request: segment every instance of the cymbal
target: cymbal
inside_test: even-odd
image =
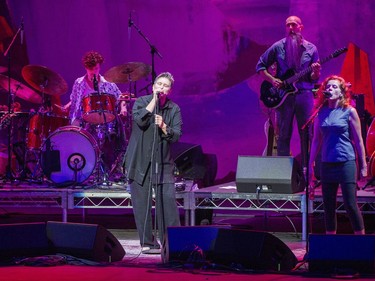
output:
[[[113,67],[107,71],[104,75],[105,79],[111,82],[116,83],[124,83],[133,82],[145,77],[151,72],[151,66],[140,62],[131,62],[124,64]]]
[[[18,81],[14,79],[10,78],[10,89],[12,93],[24,100],[28,101],[32,103],[42,103],[42,98],[37,92]],[[4,75],[0,74],[0,86],[7,90],[9,90],[9,77]]]
[[[22,68],[22,75],[26,82],[28,83],[35,89],[50,95],[61,95],[67,92],[68,86],[65,80],[57,73],[51,70],[44,66],[36,65],[27,65]]]

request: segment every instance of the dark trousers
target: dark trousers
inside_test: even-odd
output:
[[[307,120],[310,118],[314,102],[312,91],[304,91],[289,95],[285,100],[281,106],[276,109],[276,120],[278,129],[277,150],[278,156],[290,156],[291,152],[291,148],[290,146],[293,130],[293,120],[296,118],[300,139],[301,157],[302,155],[301,163],[302,167],[307,167],[307,152],[309,148],[309,142],[312,138],[312,128],[308,126],[308,130],[302,130],[302,126],[306,124]]]
[[[357,190],[356,179],[356,165],[355,161],[345,161],[347,162],[329,163],[322,163],[321,171],[322,183],[322,191],[325,215],[325,221],[326,231],[337,231],[337,225],[336,208],[337,200],[337,193],[340,185],[341,189],[344,206],[354,231],[360,231],[364,229],[364,223],[362,215],[357,204],[356,195]]]
[[[149,180],[146,180],[143,187],[134,181],[130,183],[131,198],[136,225],[140,240],[141,246],[152,247],[155,245],[159,245],[156,241],[156,235],[153,234],[152,213],[151,214],[152,206],[152,199],[153,189],[155,189],[156,216],[157,228],[158,229],[160,244],[164,244],[166,230],[168,226],[180,226],[180,218],[176,202],[175,189],[175,183],[168,183],[160,184],[155,188],[151,184]]]

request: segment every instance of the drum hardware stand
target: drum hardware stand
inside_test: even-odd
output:
[[[12,170],[12,155],[13,157],[12,149],[13,147],[11,143],[12,142],[13,128],[13,108],[12,106],[14,102],[14,97],[15,97],[14,93],[10,90],[10,94],[9,98],[10,102],[8,102],[9,106],[8,107],[8,113],[6,113],[9,119],[9,122],[7,130],[8,132],[8,136],[7,154],[8,156],[6,168],[6,173],[4,179],[4,183],[8,180],[12,182],[16,182],[17,180],[14,176]]]
[[[113,176],[115,172],[119,169],[119,164],[121,163],[122,165],[122,162],[124,155],[125,152],[119,152],[119,153],[114,162],[112,165],[111,169],[109,173],[109,177],[110,179],[112,175]],[[123,170],[121,173],[123,177],[124,175]],[[122,166],[121,169],[123,169]],[[120,179],[121,180],[122,176]]]
[[[24,150],[24,157],[23,170],[21,173],[21,178],[26,180],[27,176],[27,171],[28,169],[31,174],[29,177],[29,182],[38,183],[43,183],[43,174],[40,161],[40,157],[41,153],[40,148],[28,148],[26,142]],[[33,116],[37,114],[38,113],[29,113],[28,123]],[[31,168],[27,165],[32,162],[35,162],[35,166]],[[33,158],[32,157],[31,161],[29,155],[32,154]],[[25,131],[29,132],[29,128]]]
[[[99,157],[97,163],[97,173],[96,184],[99,185],[97,184],[104,186],[110,186],[113,184],[109,181],[108,177],[108,173],[107,172],[104,164],[102,155],[103,155],[102,149],[104,144],[103,137],[98,136],[99,140]],[[108,134],[108,126],[105,113],[104,112],[103,104],[101,103],[100,102],[101,108],[99,112],[100,115],[101,113],[104,119],[103,122],[105,124],[104,141]],[[96,78],[96,75],[94,75],[94,79],[93,82],[94,86],[94,90],[100,95],[101,95],[100,90],[99,92],[98,82]],[[102,181],[100,181],[101,177],[101,172],[103,176]],[[97,134],[99,134],[100,127],[99,129]]]
[[[31,152],[35,155],[35,159],[38,159],[36,155],[38,154],[31,150],[27,150],[26,144],[22,145],[21,144],[23,143],[18,142],[14,144],[13,145],[13,153],[15,154],[17,161],[22,168],[23,169],[18,172],[18,177],[20,181],[27,181],[29,177],[29,173],[33,174],[30,176],[34,179],[36,179],[36,175],[35,177],[37,171],[41,171],[41,169],[38,169],[39,165],[39,160],[38,160],[35,168],[33,169],[29,168],[28,163],[30,163],[28,155],[30,151]],[[43,181],[39,180],[38,182],[39,184]]]
[[[11,182],[17,181],[16,180],[12,172],[11,163],[12,165],[12,147],[11,143],[12,125],[12,117],[13,109],[14,99],[15,93],[12,93],[11,86],[11,57],[12,56],[8,55],[19,33],[20,35],[21,33],[21,46],[23,43],[23,32],[24,28],[23,19],[22,17],[20,26],[17,31],[8,47],[4,53],[4,57],[8,57],[8,94],[9,92],[8,99],[8,114],[10,117],[10,123],[8,129],[8,161],[6,169],[6,173],[4,181],[5,183],[8,179]]]
[[[112,184],[109,180],[109,176],[106,170],[106,168],[103,159],[103,154],[102,149],[104,145],[105,141],[105,140],[108,136],[108,127],[106,123],[105,124],[106,128],[104,134],[104,138],[100,138],[99,139],[99,156],[97,164],[98,165],[97,169],[97,184],[99,184],[105,186],[111,186]],[[101,179],[100,174],[102,174],[102,181],[98,180]],[[105,114],[104,117],[105,119]]]
[[[146,94],[149,95],[150,94],[149,87],[153,85],[153,82],[151,82],[145,86],[138,91],[141,92],[146,91]]]
[[[128,127],[124,124],[130,124],[131,116],[131,110],[130,101],[128,102],[124,101],[120,101],[120,107],[122,102],[124,102],[126,107],[126,115],[121,114],[121,109],[117,108],[116,112],[118,112],[117,117],[117,123],[118,133],[117,137],[118,137],[120,142],[116,143],[116,147],[115,151],[117,156],[112,165],[109,174],[109,179],[117,183],[120,182],[124,182],[126,186],[126,178],[123,165],[123,159],[126,152],[126,148],[128,144],[127,131]],[[116,172],[121,175],[118,177],[116,177]],[[122,116],[124,117],[125,122],[123,121]],[[118,171],[121,169],[121,172]],[[129,97],[131,99],[130,94]]]
[[[26,149],[25,154],[24,171],[22,172],[26,173],[26,169],[28,169],[31,173],[30,177],[28,181],[31,183],[43,183],[43,174],[40,159],[40,149],[35,149],[37,150],[31,149]],[[36,161],[32,160],[33,161],[29,161],[27,154],[32,153]],[[32,168],[34,169],[29,169],[30,168],[26,165],[31,162],[35,162],[35,167]]]

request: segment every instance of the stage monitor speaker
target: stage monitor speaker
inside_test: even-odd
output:
[[[206,173],[205,160],[201,145],[179,142],[171,144],[171,154],[174,161],[177,169],[180,176],[187,179],[203,179]]]
[[[353,235],[343,234],[337,235],[309,234],[309,249],[307,257],[309,272],[319,273],[342,274],[351,274],[356,273],[375,274],[375,235]]]
[[[305,187],[305,182],[303,174],[299,164],[293,157],[283,156],[269,156],[265,157],[257,156],[239,156],[237,165],[236,182],[237,191],[244,193],[272,193],[289,194],[303,191]]]
[[[205,260],[209,260],[213,258],[212,255],[214,245],[219,229],[228,227],[226,226],[181,226],[179,227],[167,227],[167,238],[166,249],[163,257],[163,262],[187,262],[194,263],[201,262]]]
[[[292,270],[298,262],[296,257],[292,251],[278,238],[267,232],[263,232],[235,229],[220,229],[214,246],[213,255],[214,259],[213,260],[216,264],[239,268],[244,268],[254,270],[287,271]]]
[[[124,249],[116,237],[107,230],[102,225],[92,224],[69,223],[55,222],[47,222],[47,236],[52,243],[54,252],[66,254],[81,258],[102,262],[110,262],[121,261],[125,254]]]
[[[30,257],[50,254],[50,247],[47,237],[45,229],[46,229],[46,223],[25,223],[23,224],[4,224],[0,225],[0,260],[9,260],[18,257]]]

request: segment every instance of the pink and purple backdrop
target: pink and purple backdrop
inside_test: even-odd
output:
[[[29,63],[46,66],[60,74],[69,85],[69,91],[60,98],[64,103],[68,101],[71,88],[75,79],[84,74],[81,62],[82,54],[89,50],[97,50],[107,58],[102,68],[102,73],[114,66],[130,62],[141,62],[151,65],[150,46],[134,27],[128,28],[128,22],[130,14],[134,23],[161,54],[162,58],[155,56],[155,72],[169,71],[173,73],[176,81],[172,98],[181,106],[184,122],[182,142],[201,144],[204,152],[216,154],[218,159],[218,170],[217,179],[231,178],[235,174],[238,155],[261,155],[266,145],[264,126],[268,113],[259,101],[259,86],[261,81],[255,72],[255,65],[261,53],[271,44],[285,35],[284,23],[287,16],[294,14],[300,16],[305,26],[304,37],[317,45],[321,57],[325,57],[334,50],[346,46],[352,42],[369,54],[371,73],[374,73],[375,38],[372,34],[375,23],[375,1],[354,0],[292,0],[288,1],[266,0],[59,0],[8,0],[8,4],[15,26],[19,25],[23,16]],[[322,76],[340,72],[344,55],[323,66]],[[136,82],[136,92],[138,96],[146,94],[151,76]],[[292,148],[293,155],[299,154],[298,139],[294,133]],[[118,84],[122,91],[129,90],[129,84]]]

